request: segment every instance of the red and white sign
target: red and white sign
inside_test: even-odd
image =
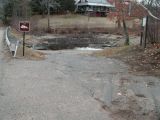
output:
[[[28,21],[20,21],[19,24],[19,30],[22,32],[29,32],[30,30],[30,22]]]

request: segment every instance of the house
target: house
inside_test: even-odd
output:
[[[106,0],[78,0],[75,2],[76,6],[76,12],[79,13],[83,14],[88,13],[88,12],[93,14],[97,16],[106,16],[110,9],[114,7],[112,4],[111,4]]]

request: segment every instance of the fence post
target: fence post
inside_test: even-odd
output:
[[[142,46],[143,40],[143,33],[144,27],[142,25],[141,30],[141,35],[140,42],[140,46]]]
[[[148,27],[148,21],[149,17],[147,15],[146,19],[146,23],[144,31],[144,35],[143,44],[143,48],[146,48],[147,40]]]

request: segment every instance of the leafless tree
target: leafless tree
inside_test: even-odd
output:
[[[160,17],[160,0],[143,0],[142,2],[144,6],[146,6],[149,11],[153,13],[152,14],[156,16],[156,17]]]
[[[48,24],[48,31],[50,31],[50,8],[54,8],[58,6],[58,3],[54,0],[41,0],[39,1],[41,6],[44,11],[42,12],[44,13],[47,8],[47,12]],[[43,15],[44,15],[45,14],[43,14]]]

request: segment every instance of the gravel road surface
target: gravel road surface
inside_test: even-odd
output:
[[[95,84],[103,85],[103,79],[101,83],[94,75],[98,74],[100,67],[96,70],[95,66],[100,65],[102,68],[100,61],[96,63],[95,58],[93,58],[82,56],[71,51],[68,51],[47,52],[47,59],[43,61],[34,61],[18,59],[11,59],[10,61],[6,60],[3,54],[3,34],[4,30],[0,29],[0,66],[0,120],[107,120],[112,120],[109,115],[109,112],[107,112],[101,108],[101,104],[93,98],[94,90],[97,85]],[[93,81],[93,85],[89,85],[89,81]],[[90,61],[85,61],[86,58]],[[94,66],[91,65],[95,62]],[[64,52],[64,56],[62,53]]]
[[[0,120],[113,120],[109,110],[104,110],[101,103],[104,103],[110,106],[112,101],[116,99],[119,96],[123,95],[123,91],[125,90],[125,96],[129,95],[131,96],[135,94],[140,97],[145,99],[145,101],[147,97],[150,101],[146,103],[144,111],[154,110],[154,101],[158,102],[160,97],[159,92],[159,79],[154,77],[129,75],[128,70],[128,66],[121,62],[120,61],[103,57],[99,57],[99,58],[88,55],[90,51],[73,50],[51,51],[43,51],[47,54],[45,60],[39,61],[34,61],[23,59],[11,59],[10,61],[6,60],[3,54],[2,38],[3,34],[3,29],[0,29],[0,36],[1,40],[0,49],[0,113]],[[119,89],[119,86],[122,86],[121,81],[123,84],[122,88],[127,88],[125,89]],[[142,99],[138,99],[142,104]],[[138,85],[140,80],[142,84]],[[127,104],[122,102],[123,106]],[[153,92],[149,91],[151,88]],[[159,107],[157,104],[157,110]],[[156,81],[158,83],[153,83]],[[155,96],[153,101],[153,96]],[[152,86],[157,85],[154,87]]]

